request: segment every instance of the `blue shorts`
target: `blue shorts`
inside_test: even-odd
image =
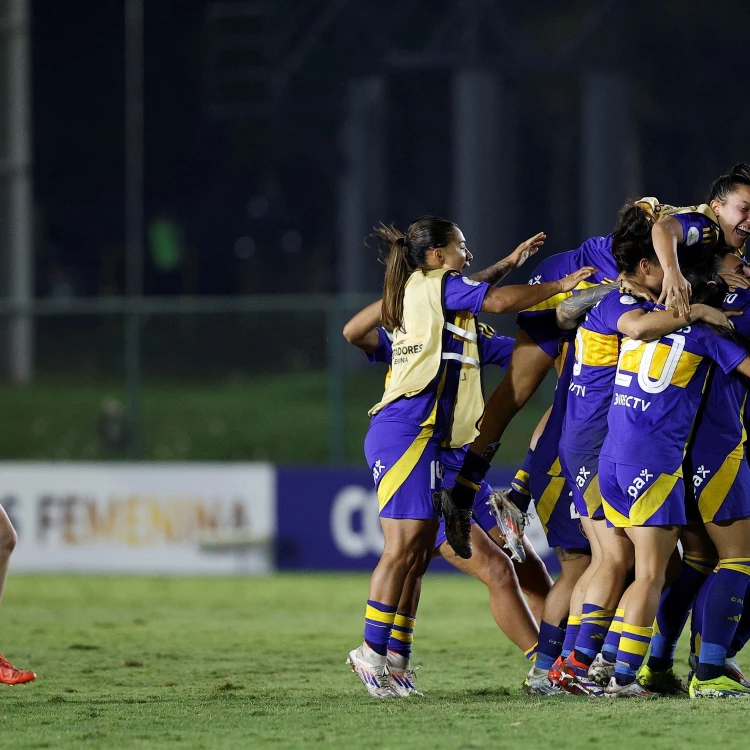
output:
[[[495,519],[491,514],[487,502],[493,491],[491,487],[483,480],[477,493],[473,506],[473,513],[472,524],[476,523],[486,532],[497,526]],[[436,540],[435,545],[436,550],[446,541],[445,528],[445,521],[441,518]],[[451,478],[445,477],[445,486],[453,486],[455,479],[455,473]]]
[[[557,325],[555,309],[538,311],[523,311],[517,317],[517,324],[545,353],[553,359],[557,358],[560,352],[560,345],[563,335]]]
[[[442,489],[442,469],[440,461],[440,441],[434,437],[432,428],[423,428],[406,423],[391,421],[380,421],[371,425],[365,438],[364,449],[366,458],[372,474],[378,497],[380,517],[403,519],[435,519],[439,516],[433,501],[433,493]]]
[[[590,550],[590,544],[583,531],[578,513],[573,502],[572,493],[564,476],[556,476],[532,470],[529,485],[538,515],[550,547],[557,547],[567,550]]]
[[[580,516],[587,517],[597,520],[604,518],[598,472],[599,458],[598,454],[569,451],[561,446],[560,451],[560,461],[562,470],[572,490],[574,504]]]
[[[733,520],[750,517],[750,469],[743,449],[743,454],[726,456],[693,451],[690,455],[693,473],[692,483],[700,517],[704,523]]]
[[[635,526],[662,526],[673,525],[684,526],[687,522],[684,484],[681,469],[674,474],[664,473],[653,467],[634,466],[615,462],[608,458],[600,456],[599,463],[599,480],[605,516],[610,525],[620,528]]]

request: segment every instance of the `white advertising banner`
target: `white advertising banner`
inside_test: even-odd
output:
[[[174,573],[192,574],[263,573],[273,569],[273,542],[276,532],[276,471],[271,464],[217,464],[24,463],[0,463],[0,501],[19,532],[19,543],[10,562],[14,571],[50,571]]]

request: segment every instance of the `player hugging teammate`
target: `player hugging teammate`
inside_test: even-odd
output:
[[[497,567],[498,575],[511,569],[533,606],[539,644],[525,649],[530,617],[517,592],[508,595],[524,635],[514,638],[513,622],[496,621],[534,661],[524,686],[528,693],[644,698],[689,691],[672,666],[675,646],[692,609],[691,697],[750,696],[735,656],[750,636],[750,615],[744,616],[744,599],[750,580],[750,475],[745,448],[750,294],[743,249],[750,232],[750,166],[741,164],[713,184],[707,204],[676,209],[649,198],[624,207],[613,235],[589,239],[579,249],[545,259],[532,274],[528,287],[498,287],[460,275],[471,256],[456,225],[428,216],[413,223],[405,236],[383,227],[378,234],[387,246],[383,308],[371,310],[369,352],[389,331],[395,348],[416,353],[393,359],[383,398],[373,409],[365,450],[378,494],[386,547],[372,578],[366,610],[364,644],[350,653],[349,662],[373,697],[405,696],[416,692],[409,657],[422,577],[435,548],[439,513],[442,517],[443,556],[470,563],[474,554],[499,556],[502,543],[516,563]],[[556,363],[559,375],[553,406],[538,428],[524,464],[510,489],[490,494],[484,480],[505,428]],[[477,313],[521,311],[519,329],[504,379],[483,409],[478,373],[482,360]],[[523,533],[532,497],[549,542],[560,559],[563,573],[540,602],[545,579],[537,568],[535,586],[523,586],[523,561],[530,552]],[[446,451],[464,449],[463,464],[450,483],[440,483]],[[531,239],[526,252],[500,263],[513,268],[537,247]],[[498,524],[493,530],[479,520],[488,504]]]

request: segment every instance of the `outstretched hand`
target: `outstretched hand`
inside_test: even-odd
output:
[[[577,271],[566,276],[560,280],[561,292],[569,292],[574,290],[579,283],[598,271],[597,269],[591,266],[585,266]]]
[[[514,251],[508,256],[507,260],[512,264],[514,268],[519,268],[526,260],[537,252],[543,245],[547,235],[543,232],[540,232],[518,245]]]

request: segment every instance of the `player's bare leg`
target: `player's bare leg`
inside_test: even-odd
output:
[[[519,329],[517,335],[510,365],[504,377],[487,402],[480,427],[480,433],[472,444],[470,450],[480,456],[489,445],[500,440],[508,425],[537,389],[547,374],[554,366],[555,360],[543,351],[531,338],[527,333]]]
[[[538,637],[538,627],[524,597],[510,559],[477,525],[473,525],[471,530],[474,553],[470,559],[464,559],[456,555],[448,543],[444,542],[439,549],[440,555],[455,567],[484,583],[489,592],[491,613],[500,630],[520,649],[525,652],[534,647]]]
[[[5,510],[0,506],[0,599],[1,601],[8,573],[11,555],[17,543],[17,535]],[[21,684],[35,680],[37,674],[28,670],[19,670],[0,653],[0,683],[11,685]]]
[[[520,587],[527,600],[529,608],[538,626],[541,620],[546,598],[553,585],[553,581],[540,557],[529,540],[524,537],[524,545],[526,556],[524,564],[513,561],[513,565]],[[492,528],[488,533],[490,537],[501,549],[504,545],[505,541],[498,528]]]

